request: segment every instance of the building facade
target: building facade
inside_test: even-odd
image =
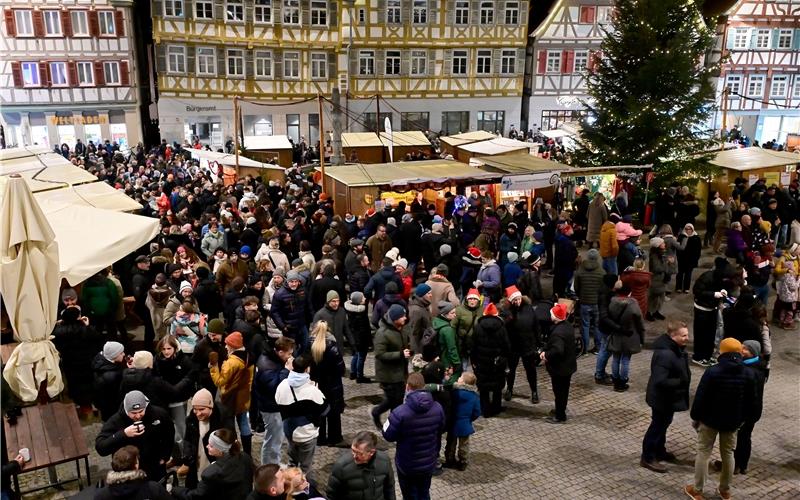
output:
[[[3,56],[0,62],[0,124],[8,147],[37,144],[52,147],[64,143],[73,146],[77,139],[96,142],[108,139],[124,145],[135,144],[142,139],[135,76],[136,67],[131,44],[133,2],[129,0],[0,0],[0,7],[3,11],[0,46]]]
[[[527,105],[529,128],[547,130],[558,128],[564,123],[579,120],[586,111],[582,103],[587,99],[587,74],[599,53],[606,29],[610,28],[613,0],[556,0],[544,21],[531,34],[533,44],[528,56],[531,69],[527,92],[529,96]]]
[[[218,147],[233,134],[233,96],[244,98],[242,123],[245,135],[287,134],[295,140],[304,137],[311,143],[318,141],[320,118],[316,95],[330,96],[335,85],[342,91],[347,127],[351,132],[373,129],[390,117],[394,130],[430,130],[451,133],[477,129],[506,132],[520,120],[524,53],[527,29],[528,1],[428,0],[153,0],[152,4],[158,88],[158,110],[162,137],[170,141],[197,138]],[[330,130],[330,106],[323,107],[325,130]]]
[[[728,14],[724,37],[727,56],[723,65],[718,95],[722,95],[723,87],[728,89],[726,102],[720,102],[720,110],[715,118],[714,129],[723,128],[722,114],[726,113],[724,127],[730,129],[737,124],[744,134],[762,143],[773,140],[784,143],[788,134],[800,134],[800,0],[744,0],[737,3]]]

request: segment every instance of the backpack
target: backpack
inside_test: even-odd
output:
[[[420,343],[422,350],[423,358],[427,360],[435,359],[441,352],[439,340],[439,331],[431,325],[425,328],[422,335]]]

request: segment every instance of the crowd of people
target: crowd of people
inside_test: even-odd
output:
[[[119,498],[117,491],[150,492],[148,498],[170,498],[157,482],[173,470],[184,482],[170,493],[176,498],[316,498],[394,498],[395,476],[405,499],[430,498],[431,477],[445,468],[468,469],[473,420],[498,416],[515,396],[516,371],[521,361],[533,404],[539,404],[538,370],[547,370],[555,403],[547,422],[566,424],[571,381],[579,356],[595,355],[594,382],[620,392],[628,391],[630,358],[643,349],[646,323],[666,320],[661,308],[674,292],[694,295],[694,363],[705,369],[691,408],[699,439],[695,479],[685,492],[702,499],[710,451],[718,434],[722,453],[719,493],[729,499],[731,474],[747,472],[752,429],[760,416],[760,401],[769,372],[770,326],[765,309],[772,275],[778,280],[775,316],[785,328],[796,322],[800,264],[800,194],[796,183],[784,191],[760,181],[751,187],[738,182],[730,200],[711,196],[708,231],[702,239],[693,228],[700,207],[687,188],[675,185],[664,190],[654,202],[655,227],[646,242],[624,195],[609,200],[584,188],[565,210],[562,199],[497,205],[484,185],[467,197],[448,191],[443,212],[419,195],[409,204],[387,202],[382,210],[336,215],[331,197],[298,167],[287,169],[285,183],[247,177],[225,187],[174,144],[151,149],[135,146],[127,157],[112,147],[69,151],[68,158],[143,204],[142,215],[159,218],[162,230],[148,247],[85,281],[79,291],[64,289],[53,340],[60,353],[69,396],[85,417],[97,410],[104,424],[95,444],[98,454],[113,457],[102,498]],[[656,339],[647,394],[653,417],[642,444],[641,466],[666,473],[666,434],[675,412],[689,409],[688,329],[683,322],[654,323],[664,334]],[[384,397],[371,411],[375,431],[359,430],[348,444],[343,437],[342,415],[346,410],[345,377],[359,384],[379,383]],[[317,481],[316,449],[321,446],[351,447],[334,465],[325,489]],[[126,330],[123,297],[134,297],[133,311],[144,326],[144,344],[137,345]],[[704,241],[717,252],[726,238],[726,252],[695,280]],[[397,443],[394,464],[377,447],[379,437]],[[264,434],[261,450],[252,450],[253,433]],[[366,372],[368,358],[373,357],[374,374]],[[285,448],[289,467],[281,467]]]

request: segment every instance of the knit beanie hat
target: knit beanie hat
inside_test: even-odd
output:
[[[599,259],[599,253],[597,249],[590,249],[587,253],[587,259],[595,261]]]
[[[350,294],[350,302],[355,305],[360,305],[364,303],[364,296],[363,292],[355,291]]]
[[[417,285],[415,289],[415,293],[418,297],[422,297],[428,293],[432,290],[430,286],[425,283],[420,283],[422,284]]]
[[[387,283],[384,290],[386,294],[395,294],[399,293],[399,289],[397,284],[393,281],[388,283]]]
[[[134,368],[140,369],[153,368],[153,356],[151,352],[145,351],[136,351],[134,354],[132,364]]]
[[[187,289],[189,290],[193,290],[192,286],[189,281],[185,281],[185,280],[181,282],[179,290],[180,293]]]
[[[445,316],[446,315],[456,307],[451,303],[451,302],[443,300],[442,300],[438,302],[439,315],[441,316]]]
[[[134,390],[127,393],[124,398],[123,407],[126,413],[142,410],[146,409],[149,403],[149,399],[139,390]]]
[[[340,299],[339,294],[336,290],[329,290],[326,295],[326,303],[330,303],[331,301],[336,299]]]
[[[242,254],[251,255],[251,249],[249,246],[245,245],[241,247],[239,253]]]
[[[732,337],[723,339],[720,343],[719,350],[720,354],[729,353],[740,353],[742,345],[740,341]]]
[[[444,244],[440,246],[439,252],[442,257],[446,256],[451,254],[452,250],[451,246],[447,244]]]
[[[113,361],[118,355],[124,352],[124,347],[121,343],[113,341],[109,341],[104,344],[102,353],[104,358],[109,361]]]
[[[76,292],[73,288],[66,288],[68,289],[64,289],[61,293],[61,299],[63,302],[66,298],[67,299],[77,300],[78,296]]]
[[[195,393],[191,400],[191,407],[198,407],[213,408],[213,397],[209,390],[202,388]]]
[[[401,258],[393,262],[392,266],[395,267],[402,267],[403,269],[407,269],[408,267],[408,262],[405,258]]]
[[[387,313],[389,320],[393,322],[398,320],[406,315],[405,309],[401,305],[397,304],[393,304],[389,309]]]
[[[535,231],[533,235],[534,240],[538,241],[536,242],[541,242],[544,240],[544,236],[542,231]]]
[[[241,333],[237,331],[230,334],[225,338],[225,344],[230,347],[234,349],[238,349],[243,347],[243,337]]]
[[[758,341],[754,340],[746,340],[743,344],[753,355],[757,357],[761,355],[762,350],[761,345]]]
[[[292,270],[287,273],[286,278],[287,281],[302,281],[302,278],[300,274],[296,271]]]
[[[210,320],[207,327],[207,332],[217,334],[224,335],[225,331],[225,325],[224,321],[218,318],[213,318],[215,319]]]
[[[442,230],[442,224],[440,223],[433,223],[431,227],[431,232],[436,233],[440,233]]]

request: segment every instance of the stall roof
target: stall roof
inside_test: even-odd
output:
[[[15,148],[0,150],[0,176],[19,174],[25,179],[32,192],[36,193],[42,191],[98,181],[97,177],[84,169],[75,166],[61,155],[57,154],[46,148],[34,146],[30,147]]]
[[[714,165],[739,171],[744,171],[765,168],[782,166],[800,163],[800,155],[795,153],[774,151],[757,147],[750,147],[746,148],[734,149],[719,152],[711,162]]]
[[[446,136],[440,137],[440,141],[454,147],[479,141],[483,141],[495,138],[497,137],[497,135],[483,130],[475,131],[458,134],[450,136]]]
[[[49,190],[33,194],[38,202],[46,212],[48,207],[55,209],[64,205],[77,205],[86,206],[121,212],[128,212],[142,209],[141,205],[121,191],[116,189],[103,181],[73,186],[69,188]]]
[[[509,175],[524,174],[535,172],[568,171],[573,168],[554,161],[531,155],[499,155],[501,156],[483,157],[479,159],[480,162],[489,167]]]
[[[354,148],[361,147],[383,147],[384,144],[378,134],[371,132],[360,132],[358,133],[342,133],[342,146]]]
[[[529,149],[534,144],[502,137],[496,137],[490,140],[481,141],[459,146],[459,149],[482,155],[497,155],[510,152]]]
[[[648,164],[644,165],[622,165],[598,167],[588,167],[584,168],[580,167],[571,167],[567,170],[562,170],[562,175],[567,176],[579,176],[592,175],[609,174],[633,170],[648,170],[652,169],[652,164]]]
[[[431,143],[422,131],[394,131],[391,138],[395,146],[401,147],[403,146],[418,147],[430,147]],[[390,135],[385,132],[381,132],[381,139],[384,145],[389,146],[390,144]]]
[[[222,153],[212,151],[191,149],[192,158],[200,159],[204,159],[210,162],[214,162],[214,161],[226,166],[236,166],[236,159],[234,154]],[[251,167],[277,170],[284,171],[285,169],[279,165],[259,162],[246,157],[240,154],[239,157],[239,166],[244,167]]]
[[[450,160],[428,160],[424,161],[403,162],[363,165],[349,165],[330,167],[326,168],[326,175],[350,187],[361,187],[372,186],[389,188],[431,181],[440,182],[451,180],[476,179],[485,182],[490,179],[498,179],[500,175],[475,168],[462,163]]]
[[[273,135],[271,136],[244,136],[244,145],[246,149],[257,151],[266,150],[275,150],[292,149],[292,145],[287,135]]]

